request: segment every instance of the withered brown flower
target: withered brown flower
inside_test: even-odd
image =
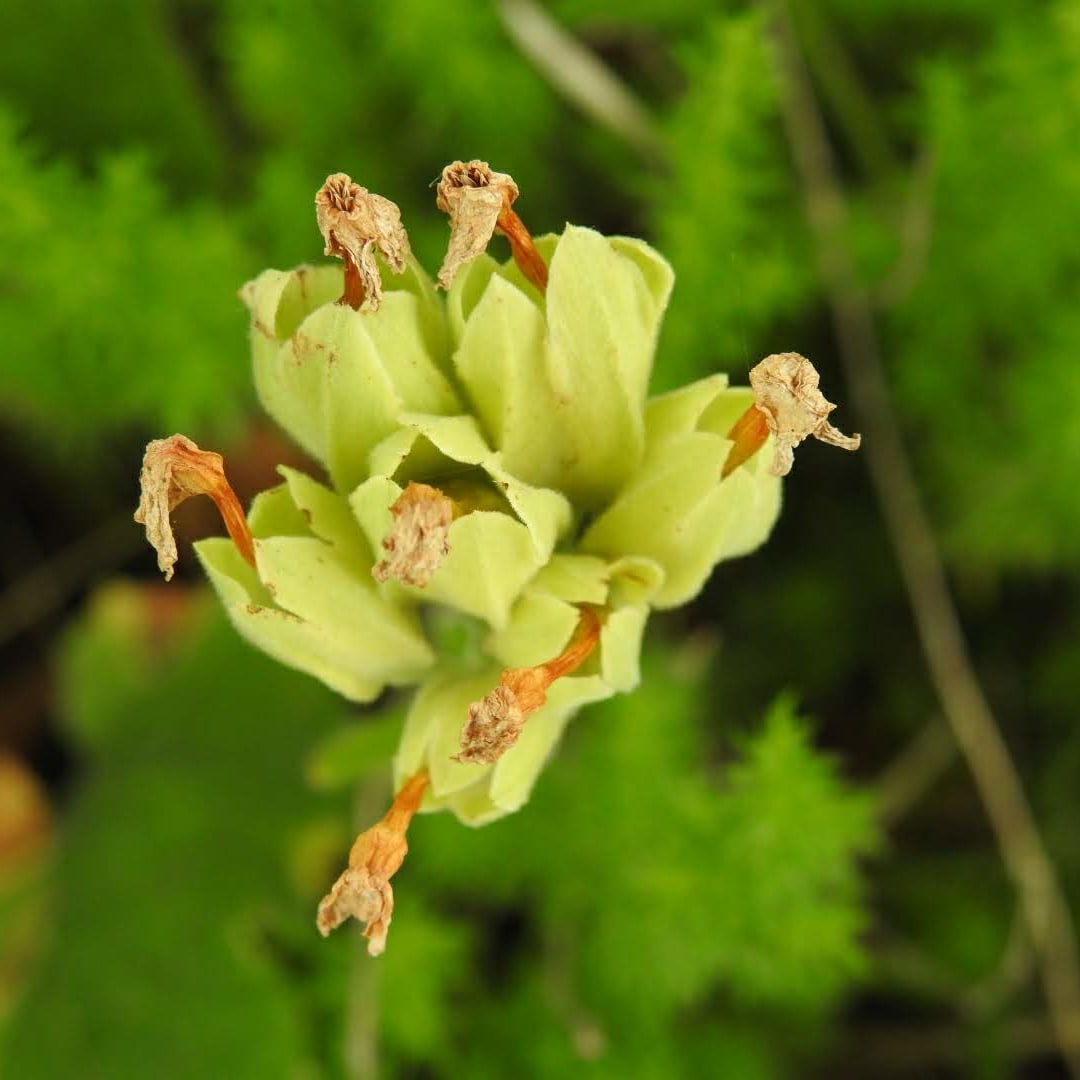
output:
[[[346,173],[337,173],[328,177],[316,196],[315,202],[318,225],[325,243],[325,253],[342,259],[345,267],[344,293],[340,301],[358,311],[362,306],[374,311],[380,306],[382,293],[381,277],[375,255],[376,248],[384,256],[390,268],[397,274],[404,271],[410,248],[398,206],[393,202],[358,185]]]
[[[251,565],[255,564],[253,539],[243,510],[224,473],[222,456],[214,452],[201,450],[194,442],[179,433],[168,438],[151,441],[145,450],[140,479],[141,497],[133,520],[145,526],[147,538],[158,554],[158,566],[167,581],[171,579],[178,556],[170,519],[170,512],[191,496],[208,495],[216,503],[230,536],[243,556]]]
[[[393,892],[389,880],[402,866],[408,850],[406,835],[409,824],[419,806],[428,783],[427,770],[420,770],[409,779],[398,793],[384,818],[357,837],[350,852],[348,868],[341,874],[318,907],[317,926],[322,935],[326,936],[351,916],[365,923],[364,935],[368,938],[368,953],[375,957],[384,951],[393,911]]]
[[[776,477],[788,474],[793,466],[793,449],[809,436],[850,451],[857,450],[861,443],[861,435],[847,436],[831,425],[827,417],[837,406],[826,399],[819,389],[819,374],[809,360],[797,353],[784,353],[767,356],[751,370],[749,376],[755,402],[739,419],[727,435],[734,443],[721,473],[726,476],[750,457],[763,445],[769,434],[774,436],[774,457],[770,470]]]
[[[528,668],[506,669],[501,673],[499,684],[480,701],[470,705],[467,720],[460,736],[461,751],[454,760],[467,763],[492,764],[516,743],[528,717],[545,704],[547,690],[555,680],[576,670],[588,657],[599,642],[601,626],[600,615],[591,607],[582,607],[577,631],[566,649],[558,656],[542,664]]]
[[[507,236],[515,262],[527,278],[543,292],[547,287],[547,267],[536,249],[531,235],[512,207],[519,194],[518,186],[509,174],[495,172],[485,161],[474,160],[467,162],[455,161],[444,168],[437,190],[436,201],[438,208],[450,215],[451,235],[449,246],[438,276],[439,284],[445,289],[449,289],[460,267],[483,253],[497,229]]]
[[[372,573],[376,580],[382,582],[392,578],[407,584],[424,587],[449,553],[448,532],[454,516],[454,502],[436,488],[426,484],[410,482],[391,507],[395,525],[381,543],[388,556],[373,567]]]

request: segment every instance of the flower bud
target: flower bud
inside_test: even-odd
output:
[[[630,559],[610,562],[586,555],[554,555],[520,595],[505,626],[492,632],[484,643],[484,652],[498,661],[474,673],[439,672],[420,689],[409,711],[395,761],[395,774],[399,779],[426,765],[432,777],[428,805],[431,809],[450,808],[465,824],[480,825],[514,811],[526,802],[540,771],[557,744],[568,721],[586,704],[635,688],[639,677],[638,659],[649,597],[663,580],[659,568],[648,560]],[[500,684],[501,668],[540,668],[565,649],[581,625],[583,604],[606,609],[598,637],[580,668],[560,674],[543,689],[547,700],[519,728],[516,741],[494,763],[468,764],[456,759],[461,750],[461,732],[470,707]]]
[[[282,469],[287,484],[255,499],[249,520],[255,536],[255,568],[242,561],[231,544],[217,539],[198,543],[195,549],[232,622],[247,640],[285,664],[311,674],[353,701],[372,701],[387,686],[416,682],[434,662],[434,655],[412,610],[389,602],[372,578],[373,551],[353,516],[348,500],[294,470]]]

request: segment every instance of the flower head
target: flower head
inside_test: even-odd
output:
[[[407,852],[405,830],[414,812],[449,809],[467,824],[480,825],[521,808],[570,719],[583,706],[637,686],[641,640],[650,611],[682,604],[697,595],[717,562],[748,553],[764,542],[779,512],[780,482],[759,450],[771,437],[780,466],[807,433],[852,447],[825,419],[829,411],[809,363],[791,353],[766,359],[751,376],[752,388],[733,388],[718,374],[659,397],[647,396],[659,329],[673,283],[670,265],[646,243],[568,225],[560,235],[532,238],[512,208],[519,192],[512,178],[476,161],[446,167],[437,202],[451,217],[451,244],[440,274],[445,298],[409,254],[396,207],[336,173],[316,198],[327,252],[344,260],[344,274],[334,266],[265,272],[241,291],[249,310],[255,385],[265,409],[326,471],[322,480],[282,467],[282,484],[255,497],[246,520],[231,508],[230,540],[206,539],[196,550],[235,627],[254,645],[358,702],[371,702],[390,688],[413,688],[393,765],[400,792],[387,817],[357,838],[347,867],[320,906],[317,924],[324,934],[350,916],[366,922],[371,952],[382,951],[394,899],[389,881]],[[140,518],[164,544],[174,497],[202,490],[232,508],[217,457],[165,439],[172,449],[148,453]],[[433,629],[451,623],[466,632],[474,647],[455,653]],[[483,250],[495,230],[509,238],[512,259],[500,265]],[[384,278],[376,249],[396,276]]]

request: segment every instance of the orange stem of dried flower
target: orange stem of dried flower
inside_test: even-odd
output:
[[[340,305],[347,305],[354,310],[360,310],[366,298],[366,291],[360,271],[349,255],[345,252],[342,256],[344,265],[344,282],[343,295],[336,301]]]
[[[506,201],[497,220],[497,227],[508,239],[514,261],[525,277],[543,293],[546,293],[548,281],[548,268],[536,247],[531,234],[519,216]]]
[[[148,540],[158,553],[158,564],[168,581],[172,576],[178,553],[170,521],[171,512],[188,498],[198,495],[209,495],[217,506],[230,536],[244,559],[251,565],[255,565],[254,543],[243,509],[225,475],[223,457],[215,452],[202,450],[186,436],[177,434],[165,439],[153,440],[146,448],[140,478],[140,501],[134,520],[145,526]]]
[[[231,485],[223,478],[220,485],[208,493],[215,503],[220,513],[227,531],[242,557],[254,568],[255,562],[254,541],[244,511]]]
[[[577,631],[565,650],[552,660],[529,668],[506,669],[501,673],[499,685],[480,701],[470,706],[468,719],[461,734],[461,751],[454,759],[466,763],[489,764],[496,761],[515,744],[528,717],[545,704],[547,691],[556,680],[575,671],[591,654],[599,642],[602,625],[600,614],[593,608],[582,605]]]
[[[735,423],[726,437],[734,443],[728,454],[721,471],[721,479],[726,477],[752,457],[765,443],[769,434],[766,415],[753,403]]]
[[[564,651],[557,657],[532,669],[523,669],[537,673],[544,680],[543,685],[544,691],[558,678],[572,673],[580,667],[591,654],[599,642],[602,624],[598,611],[592,607],[582,606],[578,626],[574,636]],[[504,672],[504,678],[509,672]]]
[[[324,937],[351,916],[364,922],[369,954],[375,956],[384,951],[394,906],[393,893],[389,880],[402,866],[408,850],[406,834],[411,821],[421,802],[429,781],[427,770],[421,769],[410,777],[396,795],[390,808],[381,820],[358,836],[351,849],[348,866],[319,905],[316,923]]]
[[[422,768],[410,777],[396,795],[389,810],[382,820],[382,824],[393,831],[404,836],[415,813],[419,807],[429,782],[428,770]]]

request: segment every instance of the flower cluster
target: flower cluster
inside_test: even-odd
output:
[[[511,178],[475,161],[446,167],[436,201],[451,217],[450,247],[436,287],[412,257],[396,206],[337,173],[316,197],[318,223],[334,264],[263,273],[241,291],[250,313],[255,386],[265,410],[326,470],[323,481],[283,466],[281,485],[257,495],[244,521],[218,458],[179,436],[149,444],[139,513],[167,576],[176,558],[168,512],[188,494],[210,493],[225,513],[231,537],[199,542],[197,554],[237,630],[252,644],[355,701],[371,702],[388,687],[416,687],[394,763],[398,797],[384,821],[359,836],[348,867],[319,909],[324,934],[351,914],[367,922],[372,952],[381,951],[392,909],[389,879],[405,858],[405,829],[414,812],[448,808],[469,825],[486,823],[521,807],[569,719],[584,705],[636,687],[642,635],[649,612],[690,601],[718,562],[750,552],[766,539],[780,508],[780,475],[791,467],[791,448],[810,434],[853,449],[858,443],[831,428],[813,367],[796,353],[769,357],[754,369],[751,388],[731,388],[720,374],[650,400],[647,393],[660,324],[674,280],[670,266],[646,243],[573,226],[535,241],[512,208],[519,191]],[[502,265],[484,252],[496,230],[509,239],[513,258]],[[771,437],[774,453],[757,453]]]

